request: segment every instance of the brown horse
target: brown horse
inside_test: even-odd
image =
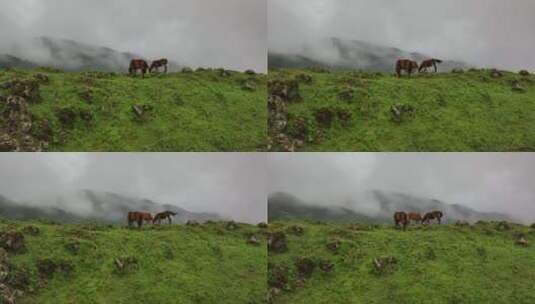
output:
[[[160,67],[164,67],[164,73],[167,73],[168,69],[168,60],[164,58],[162,59],[153,61],[150,67],[149,71],[151,74],[153,70],[154,70],[158,71]]]
[[[151,214],[150,213],[142,212],[129,212],[127,218],[129,227],[131,227],[133,222],[137,222],[138,228],[141,228],[144,221],[149,222],[153,219]]]
[[[419,74],[420,73],[423,71],[427,72],[427,69],[433,66],[436,74],[438,71],[437,64],[443,63],[442,62],[442,60],[441,60],[433,58],[432,59],[424,60],[421,64],[418,70]]]
[[[431,220],[435,219],[437,220],[439,224],[441,224],[441,220],[443,216],[443,213],[440,211],[434,211],[432,212],[426,213],[422,219],[422,224],[428,224],[432,221]]]
[[[398,227],[400,227],[400,223],[403,227],[403,229],[406,229],[406,226],[409,224],[408,217],[407,213],[403,212],[396,212],[394,215],[395,226]]]
[[[163,212],[156,214],[153,220],[153,224],[157,222],[159,224],[161,223],[161,219],[162,220],[168,219],[169,225],[171,225],[172,221],[171,217],[176,215],[178,213],[175,213],[170,211],[166,211],[164,212]]]
[[[141,70],[142,76],[143,78],[146,72],[147,74],[147,69],[149,68],[148,64],[145,60],[141,59],[132,59],[130,65],[129,70],[129,74],[131,75],[135,75],[139,69],[140,72]]]
[[[421,214],[419,213],[409,213],[408,215],[408,219],[409,223],[413,221],[421,222],[422,218]]]
[[[410,77],[414,69],[415,71],[418,70],[418,63],[414,61],[407,59],[401,59],[396,62],[396,73],[398,78],[400,78],[402,73],[402,71],[407,71],[409,77]]]

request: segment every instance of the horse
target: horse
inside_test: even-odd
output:
[[[150,213],[142,212],[129,212],[127,218],[129,227],[131,227],[133,222],[137,222],[138,226],[138,228],[141,228],[144,221],[149,222],[153,220],[152,216]]]
[[[406,226],[409,224],[408,217],[407,213],[403,212],[396,212],[394,215],[395,226],[398,227],[400,227],[400,223],[403,227],[403,229],[406,229]]]
[[[168,60],[164,58],[162,59],[156,60],[152,62],[149,71],[151,74],[153,70],[154,70],[158,71],[160,67],[162,67],[163,66],[165,70],[164,73],[167,73],[168,69]]]
[[[408,215],[408,219],[409,223],[412,221],[421,222],[422,218],[421,214],[419,213],[409,213]]]
[[[161,222],[161,220],[168,219],[169,225],[171,225],[172,221],[171,217],[176,215],[178,213],[176,213],[169,211],[164,211],[166,212],[162,212],[155,215],[153,220],[153,224],[157,222],[158,222],[159,225]]]
[[[431,220],[436,219],[440,225],[441,223],[441,218],[443,217],[443,213],[440,211],[434,211],[432,212],[426,213],[422,219],[421,223],[424,224],[429,224]]]
[[[433,58],[432,59],[424,60],[421,64],[418,70],[419,73],[421,73],[424,69],[426,73],[427,71],[427,69],[433,66],[436,74],[438,71],[437,64],[443,63],[442,62],[442,60],[441,60]]]
[[[148,64],[145,60],[141,59],[132,59],[130,65],[129,70],[129,74],[131,75],[135,75],[139,69],[142,73],[142,74],[143,79],[146,72],[147,74],[147,69],[149,68]]]
[[[416,70],[418,69],[418,62],[407,59],[401,59],[396,62],[396,73],[398,78],[400,78],[403,70],[407,71],[409,77],[411,76],[413,69]]]

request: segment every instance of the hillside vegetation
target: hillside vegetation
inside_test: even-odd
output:
[[[265,149],[266,121],[266,76],[252,73],[242,73],[223,70],[202,69],[195,71],[186,69],[181,73],[157,74],[148,76],[144,79],[121,74],[98,72],[64,72],[48,68],[40,68],[31,70],[20,70],[8,69],[0,70],[0,110],[3,114],[0,123],[0,150],[5,151],[219,151],[253,151]]]
[[[73,225],[62,225],[37,221],[29,222],[0,220],[0,303],[10,303],[8,299],[13,297],[17,303],[78,303],[247,303],[261,303],[265,301],[266,255],[266,243],[261,228],[244,224],[220,223],[193,224],[182,226],[145,226],[141,229],[91,224]],[[259,243],[251,244],[249,239],[254,235]]]
[[[411,226],[405,231],[395,229],[392,225],[341,224],[305,221],[277,221],[270,223],[271,238],[268,260],[268,280],[272,303],[412,303],[535,303],[535,293],[533,289],[535,262],[535,226],[529,227],[502,222],[480,222],[476,224],[461,223],[454,225]]]
[[[331,72],[318,68],[306,69],[276,69],[269,72],[269,126],[270,150],[277,151],[535,151],[535,76],[526,72],[521,74],[491,70],[459,70],[450,73],[420,74],[399,79],[391,74],[364,72]]]

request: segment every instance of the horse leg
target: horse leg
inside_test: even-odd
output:
[[[168,66],[166,63],[164,67],[165,69],[164,73],[167,74],[168,70]]]
[[[433,64],[435,72],[436,74],[438,71],[437,66],[435,62],[433,62]]]

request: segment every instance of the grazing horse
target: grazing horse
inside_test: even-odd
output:
[[[435,211],[427,213],[426,213],[422,219],[422,224],[429,224],[431,220],[436,219],[440,225],[441,223],[441,218],[443,217],[443,213],[440,211]]]
[[[422,217],[420,213],[409,213],[408,215],[408,219],[409,223],[412,221],[414,221],[421,222],[422,218]]]
[[[127,217],[129,226],[130,228],[133,222],[137,222],[138,226],[138,228],[141,228],[143,223],[143,221],[149,222],[153,219],[151,214],[150,213],[142,212],[129,212]]]
[[[147,73],[147,69],[149,68],[148,64],[145,60],[141,59],[132,59],[130,65],[129,70],[129,74],[131,75],[135,75],[139,69],[142,73],[142,77],[144,77],[145,73]]]
[[[153,224],[157,222],[158,222],[159,225],[161,222],[161,220],[168,219],[169,225],[171,225],[172,221],[171,217],[176,215],[178,213],[175,213],[170,211],[166,211],[164,212],[163,212],[156,214],[153,220]]]
[[[438,71],[437,64],[443,63],[442,62],[442,60],[437,59],[433,58],[433,59],[424,60],[421,64],[418,70],[419,73],[421,73],[424,69],[426,73],[427,71],[427,69],[433,66],[436,74]]]
[[[158,71],[160,67],[164,67],[165,70],[164,73],[167,73],[168,69],[168,60],[164,58],[162,59],[153,61],[150,67],[149,71],[151,74],[153,70],[154,70]]]
[[[394,215],[395,226],[398,227],[400,227],[400,223],[403,227],[403,229],[406,229],[406,226],[409,224],[408,217],[407,213],[403,212],[396,212]]]
[[[407,59],[401,59],[396,62],[396,73],[398,78],[402,77],[401,76],[402,71],[407,71],[409,77],[410,77],[413,71],[414,68],[415,72],[418,68],[418,62]]]

